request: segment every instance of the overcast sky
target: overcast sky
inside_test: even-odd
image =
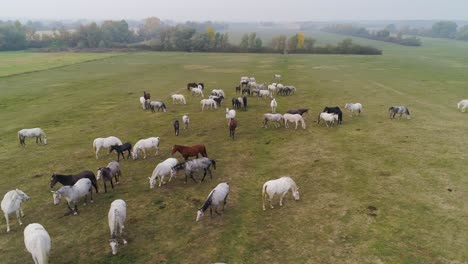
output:
[[[204,21],[208,20],[221,21],[314,21],[337,20],[395,20],[418,19],[459,19],[468,20],[468,0],[235,0],[229,1],[219,0],[84,0],[0,0],[0,18],[35,19],[75,19],[79,18],[94,19],[139,19],[151,16],[179,21]]]

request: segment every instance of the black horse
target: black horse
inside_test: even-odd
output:
[[[237,99],[239,98],[233,98],[232,101],[232,107],[235,109],[239,109],[241,106],[241,102]]]
[[[242,98],[243,100],[244,111],[247,111],[247,97],[246,96],[242,96],[244,97]]]
[[[338,124],[341,124],[342,122],[342,118],[343,114],[341,110],[338,106],[334,107],[325,107],[323,111],[322,112],[337,114],[338,116]],[[320,118],[320,117],[319,117],[318,122],[319,124]]]
[[[118,157],[118,162],[121,154],[124,160],[125,159],[123,151],[128,151],[127,159],[129,159],[131,154],[131,150],[132,146],[131,143],[128,142],[121,145],[115,145],[111,146],[110,154],[111,152],[112,154],[113,150],[116,150]]]
[[[299,108],[301,109],[292,109],[287,111],[286,113],[293,114],[300,114],[301,116],[305,113],[309,113],[308,112],[309,109],[305,108],[305,109],[303,108]]]
[[[245,88],[243,89],[242,90],[242,94],[243,96],[246,92],[250,97],[251,93],[249,88]]]
[[[197,88],[198,86],[198,84],[196,83],[188,83],[187,86],[187,90],[190,91],[192,87],[193,88]]]
[[[53,188],[56,183],[59,182],[63,185],[66,186],[70,186],[74,185],[77,181],[83,178],[86,178],[90,179],[92,184],[96,191],[97,194],[98,192],[98,186],[97,181],[95,175],[92,171],[85,170],[76,175],[69,175],[53,174],[50,179],[50,187]]]
[[[218,107],[222,106],[221,105],[221,103],[224,98],[222,95],[221,96],[217,96],[212,98],[217,104]]]
[[[178,136],[179,134],[179,122],[180,121],[176,120],[173,122],[174,132],[175,130],[175,135]]]

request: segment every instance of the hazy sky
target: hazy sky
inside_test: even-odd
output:
[[[389,20],[418,19],[463,19],[468,20],[468,0],[288,0],[233,0],[229,1],[221,0],[86,0],[0,0],[0,18],[17,18],[74,19],[78,18],[97,19],[139,19],[151,16],[179,21],[185,21],[189,20],[200,21],[212,20],[219,21],[312,21],[335,20]]]

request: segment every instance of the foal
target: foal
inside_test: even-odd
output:
[[[233,117],[231,120],[230,118],[229,125],[230,137],[232,137],[233,141],[235,136],[235,131],[237,127],[237,122]]]
[[[130,158],[132,146],[131,143],[127,142],[127,143],[120,145],[115,145],[111,146],[111,154],[115,149],[118,155],[118,162],[121,154],[124,160],[125,159],[124,154],[123,152],[128,151],[127,159],[129,159]]]

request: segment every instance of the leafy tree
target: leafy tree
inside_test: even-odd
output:
[[[301,49],[305,47],[304,46],[305,37],[303,33],[300,32],[296,34],[297,40],[297,49]]]
[[[143,38],[143,40],[148,40],[154,38],[156,38],[159,34],[162,28],[162,24],[160,19],[156,17],[151,17],[144,19],[143,25],[139,28],[138,33],[139,36]]]
[[[248,36],[248,48],[251,49],[255,47],[256,41],[256,33],[250,33]]]
[[[247,50],[249,47],[249,36],[246,34],[244,34],[241,40],[241,42],[239,46],[242,50]]]
[[[457,34],[456,37],[457,39],[462,40],[468,40],[468,25],[466,25],[461,28],[460,29]]]
[[[0,25],[0,50],[19,50],[23,49],[27,47],[27,42],[25,30],[19,21],[17,21],[12,25]]]
[[[458,27],[456,23],[451,21],[440,21],[432,25],[432,34],[434,37],[447,38],[455,38],[457,30],[457,26]]]

